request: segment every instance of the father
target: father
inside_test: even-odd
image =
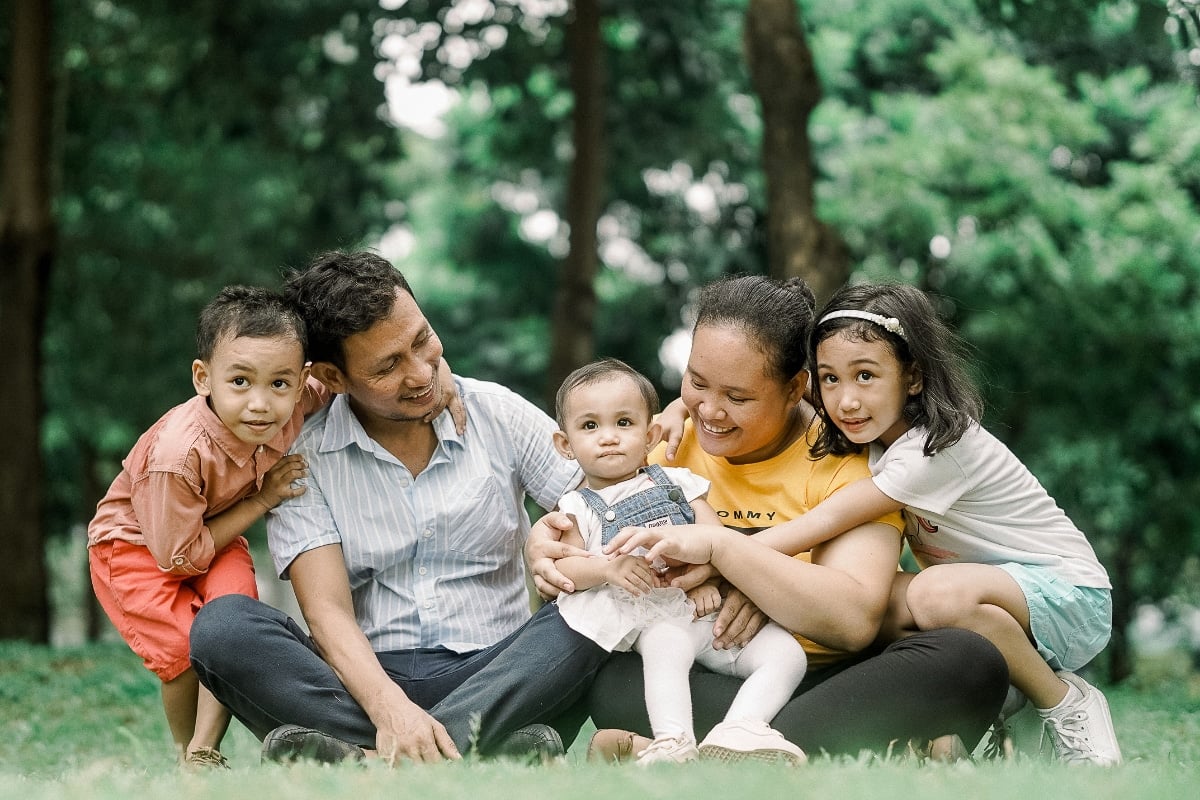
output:
[[[526,494],[546,509],[581,479],[578,473],[553,447],[554,421],[519,396],[495,384],[455,377],[468,419],[465,435],[458,435],[448,414],[422,421],[447,403],[437,373],[443,349],[400,272],[376,254],[332,252],[319,256],[304,270],[289,277],[284,290],[309,325],[312,373],[337,394],[330,406],[309,420],[295,446],[310,467],[305,493],[280,505],[267,519],[268,539],[277,572],[291,581],[312,638],[285,614],[245,596],[227,596],[205,606],[196,618],[191,636],[192,660],[201,681],[257,736],[264,739],[264,759],[288,760],[302,755],[328,761],[357,758],[371,748],[389,762],[452,759],[474,747],[482,754],[562,751],[587,715],[579,700],[607,653],[563,623],[554,604],[548,604],[530,618],[521,548],[531,526],[523,505]]]

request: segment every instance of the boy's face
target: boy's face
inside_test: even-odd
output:
[[[568,396],[564,408],[564,430],[554,434],[556,448],[564,457],[577,460],[586,477],[589,488],[600,489],[631,478],[645,462],[646,455],[659,438],[659,425],[652,422],[644,398],[631,378],[619,374],[574,389]]]
[[[291,417],[308,375],[300,342],[290,337],[224,337],[217,343],[210,361],[193,361],[193,382],[198,394],[207,397],[210,406],[222,422],[238,439],[249,444],[260,445],[272,440]]]

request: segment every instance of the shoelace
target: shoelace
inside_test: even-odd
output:
[[[228,763],[224,756],[218,751],[212,748],[200,748],[187,755],[186,760],[187,764],[192,766],[217,767],[228,768]]]
[[[1067,763],[1089,762],[1093,749],[1086,733],[1087,711],[1078,710],[1061,717],[1045,719],[1045,725],[1054,730],[1053,743],[1056,754]]]

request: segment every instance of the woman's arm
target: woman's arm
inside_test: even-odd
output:
[[[650,550],[647,558],[664,557],[692,563],[710,562],[733,584],[741,589],[763,612],[783,626],[830,647],[850,651],[860,650],[873,640],[881,622],[900,553],[900,537],[894,527],[874,522],[859,526],[816,548],[812,564],[783,554],[739,533],[707,526],[693,528],[688,536],[678,536],[674,527],[624,529],[608,546],[607,552],[628,552],[644,546]]]

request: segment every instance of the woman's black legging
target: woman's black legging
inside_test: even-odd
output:
[[[812,669],[796,693],[773,720],[772,726],[807,753],[856,754],[864,750],[883,753],[902,749],[909,738],[918,742],[956,733],[971,750],[998,715],[1009,686],[1008,668],[997,648],[976,633],[957,629],[941,629],[918,633],[873,652],[830,667]],[[631,653],[615,653],[598,674],[589,696],[590,713],[597,728],[620,728],[651,736],[645,705],[640,656]],[[691,676],[695,733],[700,739],[722,719],[742,681],[694,667]]]

